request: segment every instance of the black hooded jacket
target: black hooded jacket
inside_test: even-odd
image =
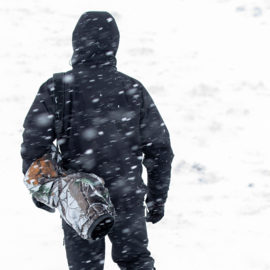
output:
[[[59,143],[65,168],[70,168],[80,171],[93,173],[103,178],[108,189],[114,206],[121,209],[134,206],[142,201],[143,196],[147,193],[150,200],[163,204],[166,200],[170,182],[171,164],[173,157],[168,131],[151,97],[142,84],[137,80],[117,71],[115,57],[119,43],[119,32],[114,18],[108,12],[87,12],[82,15],[74,29],[72,41],[74,52],[71,61],[73,69],[66,72],[64,77],[65,91],[64,97],[65,101],[63,129]],[[44,154],[56,138],[54,123],[55,109],[54,83],[52,78],[42,84],[32,105],[25,119],[21,153],[23,160],[23,173],[25,174],[32,162]],[[142,181],[142,163],[146,167],[148,175],[147,187]]]

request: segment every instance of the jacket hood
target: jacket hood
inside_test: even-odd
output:
[[[116,58],[115,58],[119,44],[119,40],[120,36],[118,28],[114,18],[110,13],[106,12],[85,12],[80,18],[74,29],[72,37],[73,53],[71,60],[72,66],[83,64],[92,65],[111,65],[116,66]]]

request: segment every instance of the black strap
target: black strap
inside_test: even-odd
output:
[[[55,120],[54,122],[56,135],[57,137],[57,141],[59,138],[63,128],[63,120],[64,108],[65,96],[64,92],[65,90],[65,86],[63,82],[63,77],[65,73],[56,73],[54,74],[53,75],[53,81],[55,85],[54,84],[55,91],[54,89],[55,95],[55,103],[56,107],[55,114]]]

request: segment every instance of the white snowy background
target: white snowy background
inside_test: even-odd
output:
[[[147,225],[150,241],[149,248],[156,261],[157,270],[177,269],[190,270],[270,270],[270,144],[269,140],[270,128],[270,0],[169,0],[165,1],[153,0],[136,1],[112,0],[89,1],[85,0],[68,1],[58,0],[1,0],[0,7],[1,61],[0,120],[1,208],[0,239],[1,269],[54,270],[68,269],[66,260],[59,214],[50,214],[35,208],[22,180],[20,150],[23,120],[41,84],[55,73],[72,69],[68,64],[72,54],[71,35],[77,21],[85,11],[107,11],[113,14],[119,27],[121,36],[118,54],[118,70],[140,80],[150,92],[169,129],[175,155],[170,192],[164,219],[155,225]],[[110,244],[107,240],[105,270],[119,269],[110,258]]]

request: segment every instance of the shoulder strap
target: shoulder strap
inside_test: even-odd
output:
[[[55,103],[56,107],[55,114],[55,122],[54,122],[57,139],[59,139],[60,135],[62,131],[63,125],[64,102],[65,94],[64,96],[65,86],[63,82],[63,77],[65,73],[56,73],[54,74],[53,75],[53,81],[55,85],[54,88],[55,88],[54,93],[55,91]]]

